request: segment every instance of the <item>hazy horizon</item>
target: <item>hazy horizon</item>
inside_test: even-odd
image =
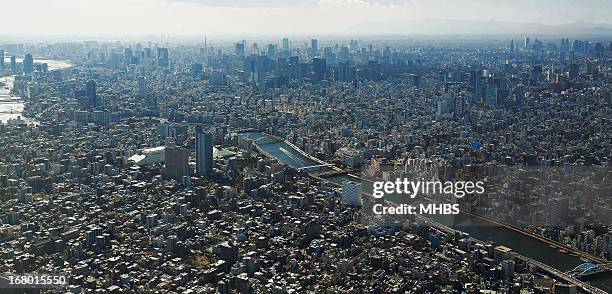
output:
[[[309,0],[303,1],[281,0],[222,1],[214,0],[92,0],[88,1],[68,0],[24,0],[2,3],[5,13],[0,21],[1,26],[10,29],[3,35],[17,37],[40,36],[108,36],[123,37],[153,35],[191,36],[214,35],[272,35],[276,34],[295,35],[395,35],[409,34],[435,35],[522,34],[526,33],[557,34],[583,34],[610,35],[612,28],[609,13],[612,9],[612,3],[601,0],[593,0],[580,2],[547,0],[534,3],[525,0],[513,1],[494,1],[474,0],[458,1],[438,0],[430,1],[408,0]]]

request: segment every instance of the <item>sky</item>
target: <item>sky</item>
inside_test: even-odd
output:
[[[247,34],[282,34],[293,35],[348,34],[424,33],[455,34],[480,32],[483,27],[496,28],[494,24],[503,23],[503,32],[529,29],[538,30],[545,26],[553,26],[569,23],[579,23],[578,26],[594,26],[612,26],[612,1],[604,0],[454,0],[251,0],[2,0],[2,15],[0,22],[5,35],[75,35],[110,36],[157,35],[161,34],[185,36],[198,35]]]

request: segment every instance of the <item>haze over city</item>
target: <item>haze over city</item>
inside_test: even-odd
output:
[[[205,0],[58,0],[51,1],[36,0],[3,1],[2,6],[3,11],[19,11],[19,13],[3,13],[0,23],[2,27],[11,29],[0,34],[8,34],[12,37],[45,36],[49,37],[90,36],[119,37],[149,35],[189,36],[237,34],[263,35],[279,33],[293,35],[329,35],[333,34],[352,35],[375,34],[457,35],[466,34],[515,34],[528,33],[551,34],[599,34],[612,31],[610,16],[612,2],[603,0],[573,1],[566,0],[556,1],[551,0],[537,1],[497,1],[475,0],[462,1],[440,0],[429,1],[413,0],[308,0],[304,1],[284,0],[225,1]]]

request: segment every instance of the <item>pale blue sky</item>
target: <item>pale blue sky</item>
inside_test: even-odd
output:
[[[125,35],[160,34],[189,35],[218,34],[357,34],[363,31],[369,33],[415,33],[419,24],[451,19],[456,20],[530,23],[540,23],[544,25],[555,25],[574,22],[611,23],[612,1],[602,0],[571,1],[567,0],[495,0],[302,0],[139,0],[2,0],[3,14],[0,23],[6,34],[44,34]],[[452,25],[438,27],[438,33],[463,33],[454,30]],[[470,23],[471,27],[479,24]]]

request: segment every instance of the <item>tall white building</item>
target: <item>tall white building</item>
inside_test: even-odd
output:
[[[346,203],[352,206],[362,206],[363,203],[361,195],[361,183],[360,183],[349,181],[343,183],[342,190],[342,200]]]

